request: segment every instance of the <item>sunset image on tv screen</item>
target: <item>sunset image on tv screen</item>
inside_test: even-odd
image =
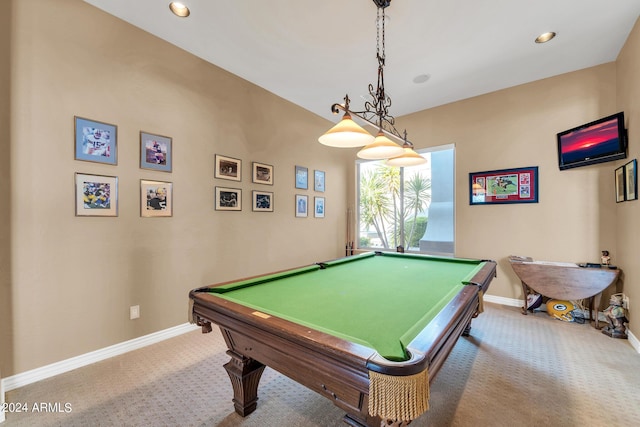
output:
[[[570,162],[575,161],[589,157],[596,157],[614,152],[619,148],[618,131],[618,123],[616,119],[612,119],[602,123],[565,134],[560,137],[561,143],[561,150],[563,157],[566,162]]]

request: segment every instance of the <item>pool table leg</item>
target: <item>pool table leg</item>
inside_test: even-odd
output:
[[[223,366],[228,374],[231,381],[234,393],[233,401],[236,412],[243,417],[250,414],[256,409],[258,400],[257,393],[258,384],[265,367],[262,363],[230,350],[226,352],[232,359]]]
[[[472,328],[471,325],[472,320],[477,317],[478,317],[480,313],[479,312],[477,309],[476,311],[466,325],[461,335],[466,337],[469,336]]]
[[[462,336],[470,336],[471,326],[471,322],[469,322],[465,327],[465,328],[462,333]]]

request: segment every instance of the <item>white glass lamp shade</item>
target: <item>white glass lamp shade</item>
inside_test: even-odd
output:
[[[423,164],[427,162],[427,160],[416,152],[410,147],[404,146],[404,153],[400,156],[391,158],[386,161],[386,164],[390,166],[401,167],[415,166]]]
[[[320,136],[318,140],[321,144],[333,147],[344,148],[361,147],[371,143],[374,141],[374,137],[368,132],[352,120],[349,114],[346,112],[341,121],[321,136]]]
[[[404,152],[403,148],[386,137],[382,131],[380,131],[372,143],[366,146],[356,154],[360,158],[370,160],[377,160],[386,159],[402,155]]]

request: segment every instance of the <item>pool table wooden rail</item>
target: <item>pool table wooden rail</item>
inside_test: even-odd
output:
[[[193,312],[205,332],[209,321],[219,326],[228,348],[227,354],[233,358],[225,366],[231,380],[234,391],[233,403],[237,413],[245,417],[256,409],[258,382],[265,365],[270,367],[333,401],[335,405],[353,415],[358,422],[352,425],[379,425],[379,421],[368,417],[368,372],[365,368],[367,361],[376,353],[372,349],[272,316],[266,319],[253,314],[254,310],[209,294],[199,294],[200,299],[193,302]],[[205,302],[213,302],[215,308],[207,307]]]
[[[369,384],[369,370],[391,375],[411,375],[428,369],[429,383],[433,380],[453,348],[459,336],[468,332],[471,319],[477,315],[479,304],[479,291],[485,292],[495,274],[497,264],[490,262],[475,276],[484,278],[481,283],[466,286],[407,347],[412,359],[396,363],[382,358],[375,350],[278,317],[266,314],[206,292],[212,287],[195,289],[190,292],[192,320],[203,328],[203,332],[211,332],[211,323],[218,325],[226,342],[231,360],[224,366],[231,380],[234,392],[233,402],[236,412],[245,417],[256,409],[258,384],[265,365],[270,367],[329,399],[337,406],[347,412],[343,421],[354,426],[380,426],[381,419],[368,414]],[[392,310],[380,315],[394,315]]]

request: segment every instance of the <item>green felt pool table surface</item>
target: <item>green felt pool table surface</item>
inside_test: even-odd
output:
[[[466,259],[390,253],[379,256],[372,252],[347,258],[226,284],[207,290],[220,297],[270,315],[276,316],[343,339],[370,347],[387,360],[407,360],[406,346],[460,291],[484,265],[483,261]]]

